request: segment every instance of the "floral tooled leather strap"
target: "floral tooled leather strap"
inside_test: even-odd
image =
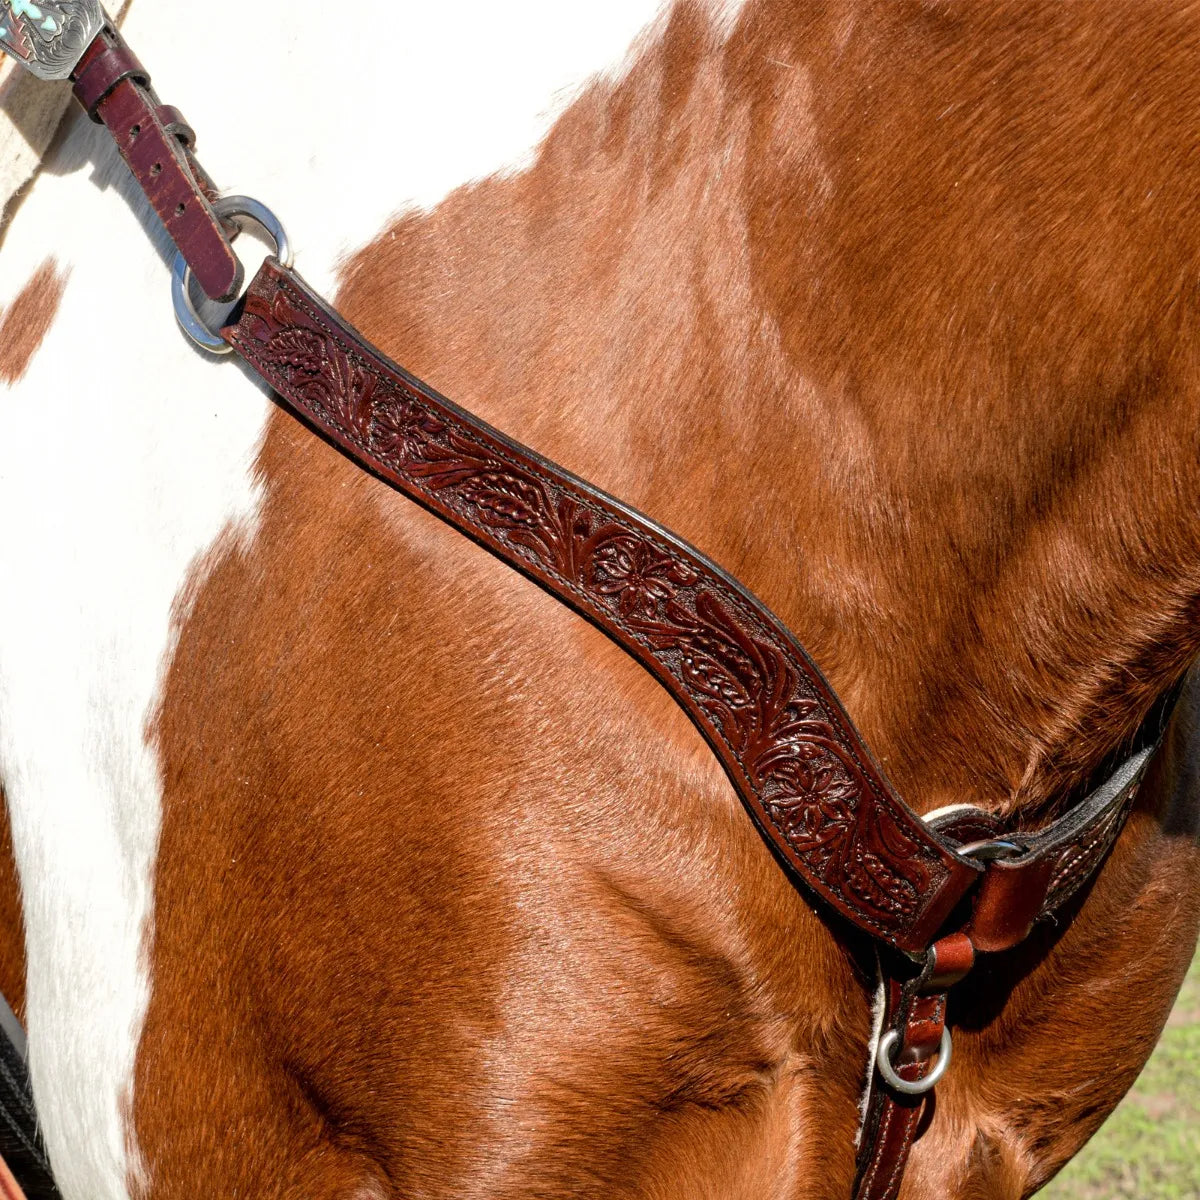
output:
[[[857,927],[905,951],[922,951],[981,871],[909,810],[890,788],[835,696],[803,649],[769,611],[710,561],[656,524],[459,409],[365,344],[295,273],[268,259],[224,336],[292,408],[370,470],[426,506],[595,622],[653,672],[707,737],[764,836],[793,874]]]
[[[923,1101],[906,1099],[949,1066],[948,990],[969,968],[976,950],[999,952],[1017,944],[1093,875],[1119,835],[1163,725],[1149,722],[1150,737],[1097,790],[1051,826],[1034,832],[1007,832],[981,812],[967,819],[980,825],[963,855],[957,839],[918,818],[891,789],[836,697],[801,646],[769,610],[709,560],[652,521],[509,439],[435,393],[368,345],[290,270],[269,258],[221,334],[293,410],[361,465],[434,512],[597,624],[657,677],[709,741],[759,829],[789,873],[859,929],[926,963],[921,973],[907,960],[888,986],[889,1018],[862,1140],[857,1200],[896,1200],[909,1149],[920,1131]],[[0,40],[29,67],[35,58],[56,78],[73,69],[76,95],[90,115],[108,125],[127,163],[179,248],[184,299],[190,271],[213,299],[234,296],[242,270],[214,204],[216,192],[194,157],[192,133],[175,109],[160,104],[144,68],[110,25],[83,46],[91,26],[59,27],[57,14],[84,7],[99,14],[98,0],[58,4],[0,0],[23,23],[0,29]],[[46,1164],[18,1159],[21,1147],[0,1146],[21,1174],[31,1200],[55,1196]],[[942,930],[961,899],[982,879],[962,931]],[[12,1188],[0,1162],[0,1198]],[[0,1096],[0,1116],[20,1108]]]

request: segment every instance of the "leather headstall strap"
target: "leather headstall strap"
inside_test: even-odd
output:
[[[767,608],[708,558],[645,516],[519,444],[433,391],[368,344],[289,268],[269,257],[211,346],[231,346],[295,414],[366,470],[431,511],[593,622],[655,675],[707,739],[756,825],[792,880],[820,898],[831,913],[876,940],[888,965],[884,1030],[860,1149],[859,1200],[890,1200],[896,1193],[925,1102],[906,1093],[927,1087],[949,1064],[948,993],[981,953],[1013,947],[1091,878],[1120,833],[1154,745],[1147,744],[1067,816],[1037,832],[1011,832],[982,812],[952,814],[948,823],[922,821],[894,792],[823,675],[794,637]],[[230,299],[240,289],[242,270],[214,205],[218,193],[193,156],[194,136],[175,110],[161,105],[143,68],[111,23],[87,47],[74,69],[75,94],[93,119],[103,122],[181,252],[175,275],[186,296],[186,266],[212,299]]]
[[[162,105],[151,86],[150,76],[114,25],[108,22],[84,53],[72,76],[76,97],[92,119],[107,126],[121,154],[205,293],[215,301],[231,301],[239,294],[244,280],[243,269],[222,223],[212,207],[218,191],[193,156],[194,134],[177,109]]]

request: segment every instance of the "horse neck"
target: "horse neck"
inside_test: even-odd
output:
[[[855,468],[827,542],[869,587],[863,600],[833,578],[819,604],[836,613],[859,672],[870,681],[864,721],[884,731],[878,747],[911,799],[1039,806],[1078,782],[1133,731],[1157,695],[1197,654],[1200,539],[1193,513],[1197,480],[1194,130],[1198,96],[1191,66],[1200,43],[1196,14],[1122,3],[1103,6],[1015,5],[997,16],[884,6],[857,19],[851,57],[829,43],[844,25],[780,23],[766,33],[775,59],[807,66],[813,138],[791,165],[763,175],[749,206],[771,241],[760,277],[763,307],[777,319],[785,351],[831,405],[853,414],[837,447]],[[787,114],[787,100],[763,103],[764,122]]]
[[[760,5],[723,41],[697,6],[682,5],[621,81],[594,85],[562,117],[530,171],[456,192],[434,215],[404,221],[374,248],[371,278],[401,279],[403,297],[361,294],[371,281],[352,275],[347,294],[407,363],[506,428],[676,528],[744,580],[782,616],[823,667],[904,795],[920,809],[967,800],[993,809],[1046,804],[1083,779],[1135,728],[1157,695],[1199,651],[1200,539],[1193,522],[1197,477],[1193,311],[1195,201],[1185,194],[1195,32],[1172,14],[1040,6],[994,28],[916,6]],[[1153,124],[1125,79],[1128,55],[1149,59],[1162,78]]]

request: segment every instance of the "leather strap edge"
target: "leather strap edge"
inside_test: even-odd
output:
[[[895,796],[821,673],[773,614],[705,556],[649,519],[500,433],[427,387],[366,343],[294,273],[267,259],[223,336],[294,411],[361,465],[459,529],[600,626],[660,680],[709,741],[756,824],[790,874],[858,928],[909,953],[921,952],[980,873]]]

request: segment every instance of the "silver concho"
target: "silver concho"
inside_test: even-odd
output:
[[[50,80],[67,80],[83,53],[104,25],[105,17],[99,0],[0,0],[0,46],[38,77]]]

